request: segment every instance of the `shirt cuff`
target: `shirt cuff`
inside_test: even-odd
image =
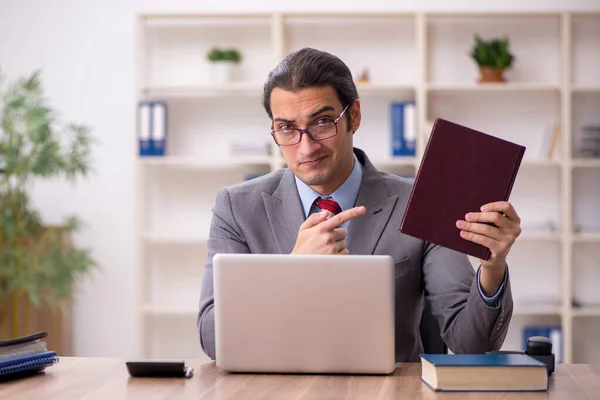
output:
[[[477,284],[480,295],[485,302],[486,302],[488,306],[493,307],[497,307],[500,299],[504,291],[508,273],[508,265],[506,265],[504,279],[500,287],[496,293],[493,297],[489,297],[485,296],[481,288],[480,279],[481,265],[480,265],[477,272]]]

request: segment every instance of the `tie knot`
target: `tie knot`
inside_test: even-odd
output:
[[[325,198],[318,197],[315,201],[315,203],[320,210],[325,210],[329,211],[335,215],[339,214],[342,210],[338,203],[333,199],[331,198],[323,199]]]

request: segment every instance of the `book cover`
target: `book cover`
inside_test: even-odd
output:
[[[525,147],[441,118],[436,118],[401,222],[400,231],[405,234],[485,260],[489,259],[490,251],[487,247],[462,238],[456,224],[456,220],[464,220],[467,212],[479,212],[481,206],[487,203],[499,201],[508,201],[525,151]]]
[[[55,351],[48,351],[40,353],[27,355],[5,360],[0,360],[0,378],[3,378],[25,372],[39,372],[52,365],[58,362],[58,358]]]
[[[483,354],[421,354],[420,357],[435,366],[492,366],[496,367],[507,366],[512,366],[545,367],[545,364],[525,354],[501,353]]]
[[[508,392],[521,391],[547,391],[549,382],[545,364],[525,354],[513,354],[495,353],[493,354],[420,354],[422,369],[421,380],[434,391],[462,391],[466,392],[477,391],[489,392],[494,391]]]

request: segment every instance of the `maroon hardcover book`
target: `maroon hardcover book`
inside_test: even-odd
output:
[[[525,147],[458,124],[441,118],[436,118],[412,190],[400,227],[402,233],[485,260],[489,259],[490,251],[487,247],[464,239],[460,235],[460,229],[456,227],[456,220],[463,220],[468,212],[479,212],[482,205],[497,201],[508,201],[525,151]]]

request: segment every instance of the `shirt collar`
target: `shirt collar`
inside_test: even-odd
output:
[[[354,165],[350,175],[341,186],[330,195],[340,206],[342,210],[353,208],[359,191],[363,175],[363,167],[355,155],[354,156]],[[303,206],[305,217],[308,217],[312,206],[316,198],[320,196],[319,194],[295,176],[295,179],[301,201]]]

